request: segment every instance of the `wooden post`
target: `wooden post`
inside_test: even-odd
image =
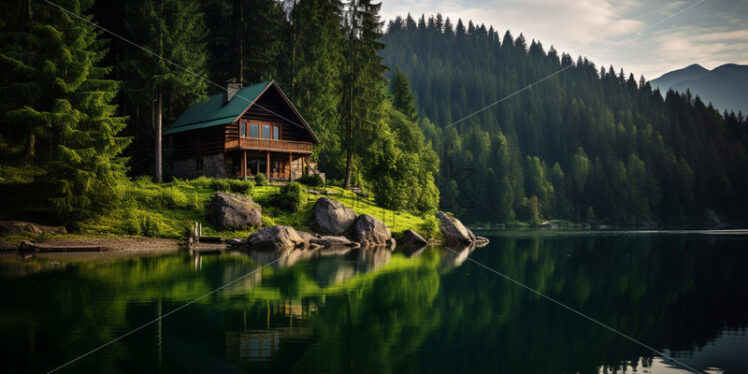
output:
[[[241,168],[241,175],[245,180],[247,176],[247,162],[246,151],[242,151]]]
[[[292,152],[289,153],[288,173],[288,180],[291,181],[292,179],[292,163],[293,159]]]
[[[269,181],[271,179],[270,170],[270,152],[267,152],[266,155],[266,176]]]

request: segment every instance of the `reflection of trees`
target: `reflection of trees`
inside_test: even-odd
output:
[[[624,361],[649,361],[650,352],[562,309],[465,260],[466,255],[660,349],[687,350],[711,340],[726,326],[738,326],[748,321],[748,301],[743,296],[748,288],[747,256],[738,240],[677,236],[568,236],[559,238],[539,236],[509,237],[495,237],[487,249],[427,250],[411,259],[397,253],[356,250],[325,255],[300,253],[302,257],[270,267],[167,318],[160,331],[155,324],[75,364],[74,372],[149,372],[163,364],[167,371],[198,370],[206,365],[260,371],[371,372],[563,372],[596,373],[601,365],[614,368]],[[17,279],[2,279],[3,304],[0,308],[0,372],[44,371],[155,318],[159,301],[166,312],[256,268],[259,257],[226,255],[202,257],[200,267],[187,255],[137,259],[93,265],[79,265]],[[251,356],[254,342],[272,342],[272,350],[257,350],[258,357],[272,356],[271,362],[242,359],[242,348]]]
[[[748,299],[734,296],[746,293],[748,275],[740,270],[748,263],[748,253],[741,252],[741,242],[727,240],[713,241],[705,237],[665,236],[564,237],[556,239],[538,236],[493,238],[489,248],[475,252],[474,259],[495,269],[659,349],[687,350],[713,339],[726,326],[738,326],[748,320]],[[440,327],[424,344],[428,348],[424,354],[427,371],[479,371],[531,373],[542,372],[565,372],[596,373],[600,365],[614,367],[627,360],[636,362],[640,356],[652,356],[650,352],[522,289],[491,273],[466,264],[459,271],[445,275],[437,302],[438,308],[451,312]]]
[[[182,255],[124,260],[101,264],[79,264],[66,269],[30,275],[24,278],[4,279],[2,290],[6,302],[0,309],[0,332],[4,337],[0,343],[1,355],[15,358],[0,364],[1,371],[43,371],[83,353],[155,318],[161,312],[171,310],[255,269],[258,258],[232,255],[192,258]],[[206,335],[220,334],[221,345],[225,344],[224,332],[239,331],[260,327],[273,328],[293,325],[293,319],[306,319],[318,313],[318,300],[335,300],[355,294],[360,301],[377,282],[377,278],[384,274],[390,276],[424,266],[434,267],[434,257],[410,260],[397,255],[390,265],[392,254],[372,247],[347,253],[301,253],[290,260],[264,269],[172,316],[161,326],[153,325],[76,364],[76,371],[151,371],[163,358],[151,354],[163,339],[165,352],[172,357],[171,365],[183,366],[178,361],[191,362],[197,358],[215,362],[222,354],[204,342]],[[141,359],[117,364],[120,358],[134,356]],[[306,256],[328,266],[310,266]],[[414,274],[406,279],[415,282],[420,275]],[[307,311],[303,317],[295,312],[296,308]],[[176,339],[182,344],[168,344]],[[327,313],[335,308],[324,308]]]
[[[439,323],[440,312],[432,306],[440,285],[436,259],[438,255],[435,251],[423,254],[426,258],[422,265],[391,272],[384,271],[358,288],[326,299],[326,303],[314,320],[314,327],[319,336],[312,347],[300,360],[296,367],[298,372],[324,372],[328,373],[349,372],[363,373],[370,372],[397,372],[413,364],[414,356],[428,333]]]

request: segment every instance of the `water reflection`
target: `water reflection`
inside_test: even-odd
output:
[[[748,371],[748,358],[735,352],[748,352],[748,282],[746,240],[741,237],[634,235],[505,236],[494,236],[487,248],[431,248],[412,251],[371,248],[318,251],[227,253],[213,256],[183,255],[56,267],[37,265],[4,267],[54,270],[0,276],[0,372],[22,372],[47,370],[249,272],[262,263],[278,261],[235,284],[70,366],[69,372],[288,372],[491,372],[524,373],[679,372],[672,364],[659,359],[647,350],[535,296],[488,271],[466,261],[468,256],[575,308],[701,370],[711,369],[734,374]]]

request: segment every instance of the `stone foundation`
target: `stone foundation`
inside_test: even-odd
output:
[[[303,158],[299,158],[291,162],[291,178],[292,180],[296,180],[302,177],[303,175],[303,167],[302,169],[303,162]]]
[[[221,178],[226,178],[227,175],[226,170],[224,154],[215,154],[201,157],[202,161],[202,170],[197,169],[198,162],[196,158],[193,158],[181,160],[174,160],[172,166],[172,171],[175,177],[185,179],[190,179],[202,176]]]

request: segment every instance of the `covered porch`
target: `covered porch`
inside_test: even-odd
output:
[[[286,181],[300,178],[304,174],[309,163],[309,155],[289,152],[259,151],[255,150],[234,150],[226,153],[227,170],[228,176],[234,178],[253,177],[259,173],[263,173],[269,180],[281,181],[282,180]]]

